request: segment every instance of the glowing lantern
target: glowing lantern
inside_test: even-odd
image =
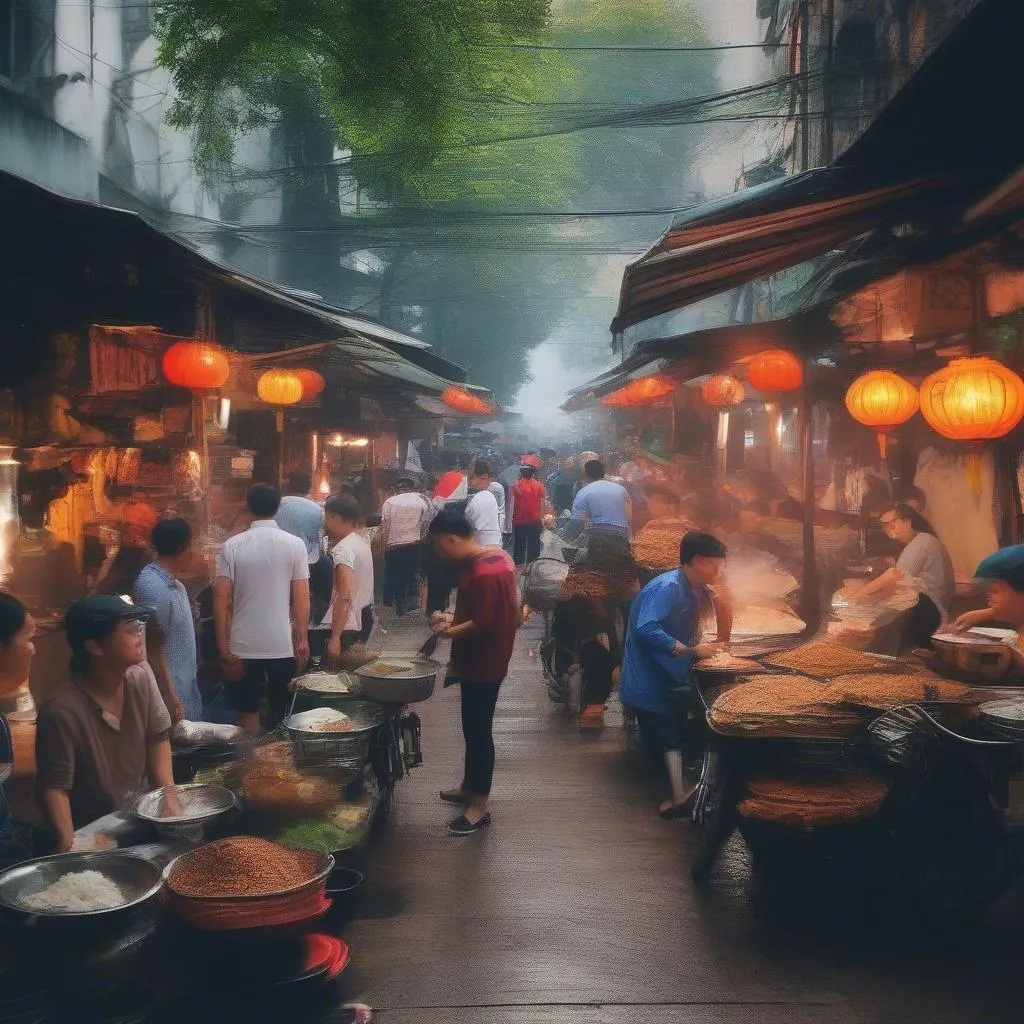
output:
[[[602,404],[611,407],[623,407],[647,405],[672,395],[676,389],[675,384],[660,377],[653,375],[638,379],[602,398]]]
[[[475,395],[461,388],[450,386],[441,394],[441,401],[450,408],[458,412],[468,415],[490,415],[495,411],[495,407],[490,403]]]
[[[192,390],[214,389],[223,386],[229,374],[229,364],[224,352],[216,345],[208,342],[182,341],[174,344],[165,351],[162,361],[163,374],[169,383]]]
[[[741,382],[729,375],[716,375],[711,378],[703,385],[702,392],[704,400],[708,405],[716,407],[739,404],[744,400],[745,390]]]
[[[877,431],[880,455],[883,461],[887,459],[887,445],[886,432],[905,422],[912,417],[919,407],[918,392],[909,382],[892,371],[876,370],[863,374],[852,383],[845,396],[845,404],[852,417],[860,423]]]
[[[760,392],[771,393],[792,391],[800,387],[803,381],[803,368],[801,362],[790,352],[780,349],[770,349],[758,353],[750,362],[748,368],[748,378],[752,386]]]
[[[990,357],[954,359],[949,365],[926,378],[921,385],[921,410],[927,422],[944,437],[973,443],[968,452],[968,478],[976,500],[981,498],[981,463],[978,442],[1007,435],[1024,417],[1024,383],[1018,375]]]
[[[302,368],[294,371],[295,376],[299,378],[302,385],[302,402],[314,401],[325,389],[326,384],[322,375],[313,369]]]
[[[277,406],[283,406],[295,404],[303,398],[303,383],[300,377],[293,371],[281,369],[271,369],[262,374],[257,383],[257,394],[262,401]]]

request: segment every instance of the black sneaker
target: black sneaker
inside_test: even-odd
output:
[[[491,816],[488,811],[475,823],[471,823],[465,815],[461,815],[447,824],[447,828],[450,833],[457,835],[470,835],[482,830],[491,823]]]

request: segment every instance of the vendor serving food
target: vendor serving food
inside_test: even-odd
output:
[[[914,580],[921,590],[906,630],[907,637],[916,645],[926,647],[948,613],[949,605],[955,593],[955,575],[949,554],[925,518],[909,505],[898,503],[886,508],[879,517],[879,523],[889,537],[904,546],[894,567],[887,570],[853,595],[854,602],[862,602],[873,595],[881,593],[908,578]]]
[[[1024,545],[1014,545],[1000,550],[984,559],[977,567],[975,577],[987,584],[987,607],[962,614],[954,624],[955,631],[965,631],[973,627],[1004,623],[1024,631]],[[1018,633],[1018,649],[1020,645],[1020,638]]]
[[[75,602],[65,616],[65,629],[71,650],[70,681],[53,693],[40,710],[36,735],[37,783],[41,807],[55,835],[57,853],[71,850],[75,830],[115,810],[148,779],[151,788],[173,786],[171,750],[168,735],[172,724],[152,671],[145,659],[144,630],[150,611],[113,595],[95,595]],[[174,790],[167,791],[172,802]]]
[[[716,582],[727,552],[720,540],[706,533],[690,532],[682,538],[679,554],[680,567],[655,578],[643,588],[631,604],[621,672],[620,700],[636,716],[648,752],[666,769],[673,797],[658,808],[663,817],[681,817],[689,811],[696,788],[684,781],[680,727],[670,701],[670,692],[687,681],[695,657],[712,657],[719,648],[713,644],[696,645],[701,607],[706,600],[713,600],[710,588]],[[718,642],[728,641],[731,619],[718,616]]]

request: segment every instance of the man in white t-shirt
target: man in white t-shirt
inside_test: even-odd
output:
[[[374,573],[371,546],[358,531],[362,513],[356,498],[346,495],[329,497],[325,503],[326,529],[332,545],[330,553],[334,567],[334,585],[331,605],[322,623],[330,628],[330,635],[322,661],[323,668],[333,668],[345,647],[357,642],[366,643],[373,628]]]
[[[470,488],[476,491],[467,502],[465,516],[473,527],[475,540],[482,546],[502,546],[501,518],[497,501],[489,486],[494,482],[492,467],[487,459],[476,459],[469,480]]]
[[[415,483],[410,478],[401,478],[397,483],[395,493],[384,502],[381,511],[381,531],[384,547],[385,573],[383,603],[394,606],[397,617],[403,616],[415,600],[414,593],[419,565],[419,559],[424,520],[431,515],[431,506],[427,499],[414,489]]]
[[[269,702],[267,726],[272,729],[284,717],[290,681],[304,668],[309,656],[308,632],[310,603],[308,558],[304,541],[280,529],[274,520],[280,503],[280,492],[269,484],[255,484],[249,491],[246,500],[252,522],[248,530],[228,539],[222,546],[214,589],[214,621],[219,652],[228,682],[228,696],[240,724],[247,732],[258,733],[260,707],[264,688]]]

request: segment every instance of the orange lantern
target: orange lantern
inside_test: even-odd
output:
[[[282,369],[271,369],[262,374],[257,383],[257,393],[259,398],[266,403],[278,406],[292,405],[300,401],[303,396],[303,383],[300,377],[293,371]]]
[[[801,362],[790,352],[780,349],[769,349],[761,352],[752,358],[748,367],[748,378],[752,386],[760,392],[771,393],[792,391],[800,387],[803,381],[803,368]]]
[[[729,375],[716,375],[711,378],[703,385],[702,392],[704,400],[708,405],[716,407],[739,404],[744,400],[745,390],[741,382]]]
[[[676,384],[655,375],[640,378],[602,398],[602,404],[609,407],[623,407],[647,405],[672,395],[676,389]]]
[[[926,378],[920,388],[921,410],[927,422],[944,437],[969,442],[967,469],[971,488],[977,501],[981,493],[981,464],[979,442],[1005,436],[1024,418],[1024,381],[1014,372],[989,357],[954,359],[949,365]]]
[[[450,386],[441,394],[441,401],[455,411],[468,415],[490,415],[495,411],[495,407],[490,403],[464,389]]]
[[[883,461],[887,459],[887,445],[886,432],[909,420],[919,408],[918,392],[909,382],[892,371],[876,370],[861,375],[850,385],[845,397],[845,404],[852,417],[863,425],[874,428],[877,432],[880,454]]]
[[[194,341],[180,341],[169,347],[164,353],[162,361],[163,374],[169,383],[192,390],[214,389],[222,386],[229,377],[229,363],[221,347],[208,342]]]
[[[314,401],[325,389],[326,384],[322,375],[316,371],[305,367],[294,371],[295,376],[299,378],[302,385],[302,402]]]

